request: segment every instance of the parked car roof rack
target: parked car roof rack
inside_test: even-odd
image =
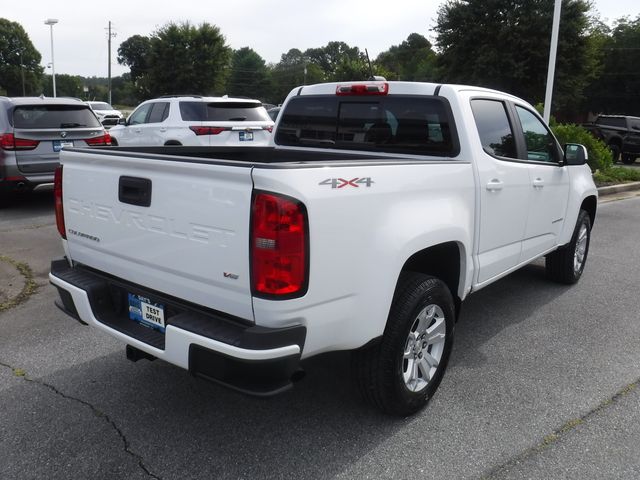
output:
[[[185,97],[200,98],[204,98],[200,95],[186,94],[173,94],[169,95],[164,95],[157,98],[176,98]]]

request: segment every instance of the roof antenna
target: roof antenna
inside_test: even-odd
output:
[[[369,77],[368,81],[386,81],[385,77],[379,76],[375,76],[373,73],[372,65],[369,57],[367,49],[365,47],[365,52],[369,68],[370,77]]]

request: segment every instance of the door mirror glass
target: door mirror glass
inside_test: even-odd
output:
[[[587,163],[588,157],[588,153],[586,147],[580,144],[566,144],[564,150],[564,163],[567,165],[583,165]]]

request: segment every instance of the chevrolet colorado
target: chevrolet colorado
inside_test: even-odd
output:
[[[162,147],[63,149],[55,184],[56,218],[66,257],[52,262],[50,280],[60,293],[59,307],[75,318],[125,342],[128,359],[159,358],[186,369],[192,373],[248,393],[268,395],[285,390],[300,376],[300,362],[325,351],[353,350],[353,372],[364,398],[387,413],[412,415],[427,403],[442,379],[452,347],[456,319],[465,297],[541,256],[545,256],[549,279],[570,284],[579,280],[585,266],[598,198],[583,145],[569,144],[562,148],[535,110],[522,99],[476,86],[376,81],[312,85],[294,89],[284,103],[270,148]]]

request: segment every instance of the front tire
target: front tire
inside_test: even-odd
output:
[[[455,315],[455,307],[451,293],[446,285],[439,279],[418,273],[408,272],[402,274],[382,338],[376,345],[363,348],[354,352],[353,363],[355,376],[364,399],[388,414],[404,416],[414,414],[426,405],[436,390],[443,377],[449,358],[453,342]]]
[[[589,215],[585,210],[580,210],[579,214],[570,243],[566,246],[562,247],[546,256],[546,273],[548,278],[561,283],[570,284],[576,283],[580,278],[584,270],[589,249],[590,239],[591,223]]]
[[[623,164],[628,165],[634,164],[636,160],[636,157],[628,154],[623,154],[622,156],[622,160]]]

